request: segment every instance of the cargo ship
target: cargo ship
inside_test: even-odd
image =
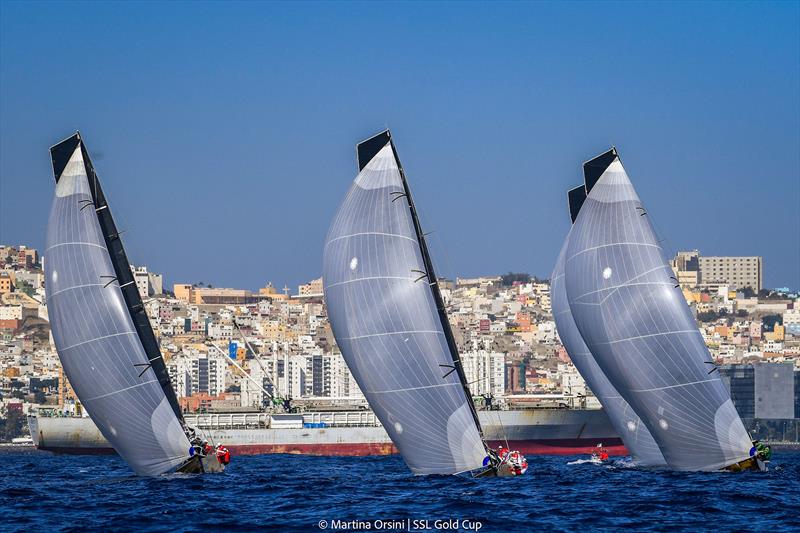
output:
[[[398,452],[372,410],[332,410],[297,413],[242,412],[192,413],[184,415],[186,423],[211,442],[224,443],[234,455],[280,454],[278,453],[341,456],[389,455]],[[613,455],[626,455],[627,451],[612,427],[604,411],[597,409],[549,408],[530,408],[505,410],[483,410],[478,413],[487,440],[491,446],[507,445],[525,454],[573,455],[590,453],[600,442]],[[41,411],[28,416],[30,434],[38,449],[57,453],[78,454],[112,454],[114,450],[89,417],[67,417]]]

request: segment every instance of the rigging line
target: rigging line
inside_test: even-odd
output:
[[[411,272],[415,273],[420,274],[419,277],[413,280],[415,284],[423,279],[428,278],[428,273],[422,270],[416,269],[411,269]]]
[[[90,206],[95,206],[95,204],[93,200],[84,199],[79,201],[80,204],[84,204],[80,207],[79,211],[83,211],[86,208]]]
[[[233,320],[232,320],[235,328],[239,333],[248,348],[252,352],[255,359],[259,367],[262,371],[265,377],[269,380],[273,387],[274,390],[275,384],[273,383],[266,370],[262,364],[258,355],[249,342],[240,327],[234,316]]]
[[[451,365],[439,364],[439,367],[445,368],[449,368],[452,370],[450,370],[442,376],[442,380],[446,378],[451,374],[456,371],[456,369],[455,365]]]
[[[500,415],[499,411],[495,414],[497,414],[497,418],[501,429],[501,433],[505,442],[507,450],[511,448],[508,442],[507,435],[505,431],[504,426],[502,422],[502,418]]]
[[[148,369],[152,368],[152,363],[140,363],[132,365],[135,367],[146,367],[139,373],[138,377],[142,377],[142,376]]]
[[[231,364],[235,367],[241,372],[242,372],[243,376],[252,382],[266,394],[271,400],[274,396],[267,391],[263,386],[263,384],[260,384],[254,379],[239,365],[234,360],[230,359],[226,353],[218,346],[214,342],[209,340],[208,342],[222,354],[227,362]],[[270,379],[270,384],[273,381],[265,374],[265,378]],[[275,388],[274,382],[272,387]]]

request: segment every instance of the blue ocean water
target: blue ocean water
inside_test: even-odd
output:
[[[202,476],[174,475],[150,479],[136,478],[117,456],[63,456],[32,452],[0,454],[4,466],[0,471],[0,531],[242,531],[265,530],[296,531],[345,530],[434,531],[473,530],[486,532],[543,531],[618,531],[624,528],[645,531],[800,531],[800,452],[776,452],[768,473],[688,473],[639,471],[618,460],[609,465],[567,464],[579,457],[532,456],[530,472],[521,478],[475,479],[465,476],[412,477],[399,457],[317,457],[278,455],[235,457],[226,474]]]

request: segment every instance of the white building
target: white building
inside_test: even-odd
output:
[[[234,333],[234,328],[232,324],[228,323],[210,322],[208,325],[208,337],[212,339],[229,341],[232,340]]]
[[[573,396],[579,395],[583,396],[587,395],[587,387],[583,378],[574,366],[570,364],[558,364],[558,370],[561,376],[561,386],[563,394]]]
[[[184,396],[200,393],[206,393],[212,396],[216,396],[224,392],[226,387],[227,369],[228,364],[221,355],[211,355],[204,353],[194,353],[187,355],[179,356],[168,364],[168,371],[178,394]],[[185,382],[188,372],[188,383]]]
[[[178,397],[183,397],[190,396],[192,392],[191,363],[187,357],[180,356],[171,360],[166,366],[173,387]]]
[[[250,379],[244,378],[241,381],[241,403],[242,407],[252,407],[261,408],[268,402],[269,398],[265,391],[274,397],[274,388],[271,379],[272,374],[271,370],[271,366],[272,361],[260,359],[258,361],[254,360],[249,360],[249,373]]]
[[[483,350],[463,351],[460,356],[466,379],[472,395],[491,394],[498,398],[504,395],[505,387],[505,354]]]
[[[163,293],[163,279],[162,275],[149,272],[146,266],[138,266],[130,265],[139,294],[143,300],[155,295]]]

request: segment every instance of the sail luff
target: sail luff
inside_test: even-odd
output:
[[[409,185],[394,143],[390,137],[392,151],[399,169],[406,197],[411,214],[418,242],[424,263],[429,286],[435,302],[439,319],[446,338],[452,361],[467,398],[474,421],[482,440],[484,440],[483,432],[467,381],[450,323],[448,318],[433,264],[427,245],[426,238],[421,226]]]
[[[66,166],[69,156],[64,157],[71,146],[80,146],[98,221],[114,268],[114,273],[140,341],[148,357],[149,363],[177,418],[183,423],[183,415],[169,376],[165,362],[137,288],[123,244],[98,177],[79,132],[57,144],[50,149],[56,183],[58,183],[62,172]]]

